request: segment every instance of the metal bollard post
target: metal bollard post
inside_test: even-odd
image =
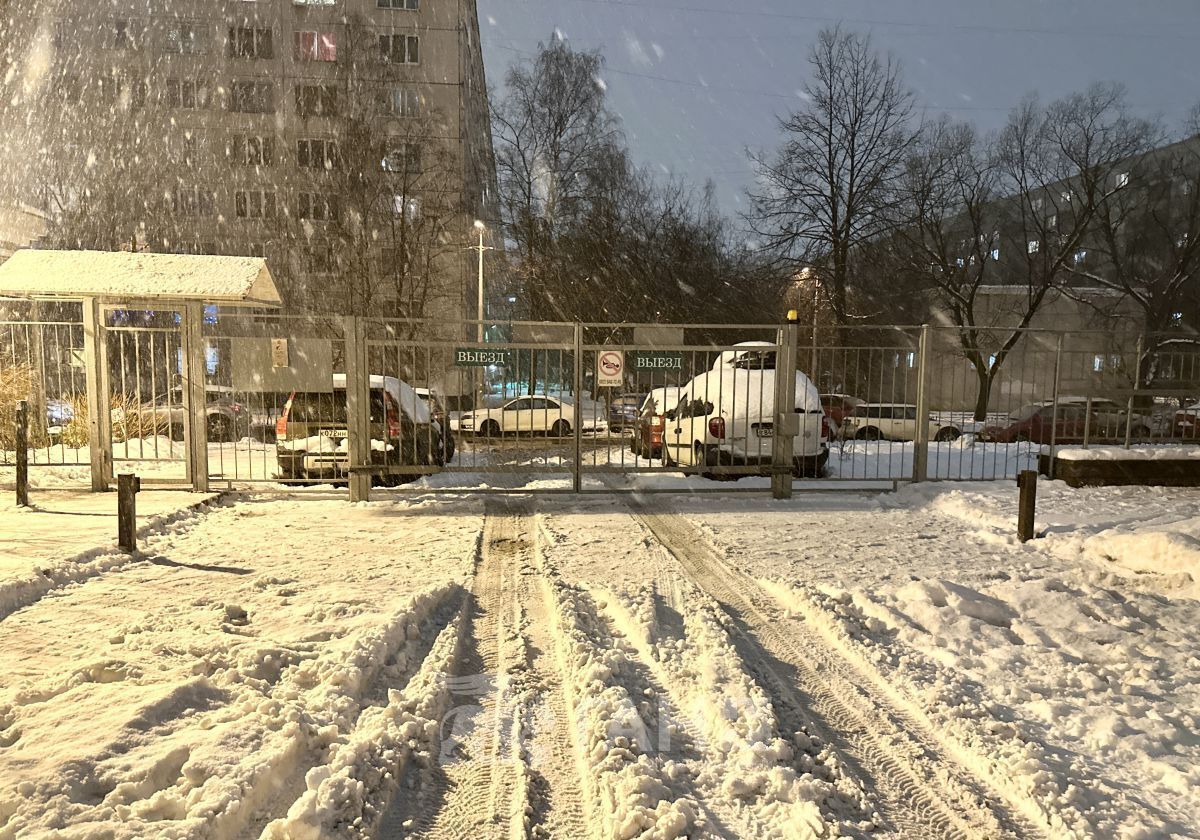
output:
[[[1034,537],[1034,520],[1036,505],[1036,493],[1038,472],[1033,470],[1024,470],[1019,473],[1017,481],[1019,490],[1018,535],[1019,540],[1023,543],[1028,541]]]
[[[140,480],[136,475],[129,473],[118,474],[118,544],[121,549],[131,553],[136,551],[136,495],[140,490]]]
[[[28,476],[28,401],[22,400],[17,403],[15,419],[16,477],[16,505],[23,507],[29,507]]]

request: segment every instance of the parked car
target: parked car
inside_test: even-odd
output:
[[[1172,437],[1190,440],[1200,439],[1200,402],[1176,411],[1173,418],[1172,431]]]
[[[450,424],[448,414],[438,396],[429,389],[425,388],[413,388],[416,395],[425,402],[430,412],[432,421],[437,427],[441,437],[442,445],[436,454],[440,467],[444,465],[453,459],[456,449],[456,442]]]
[[[695,377],[681,390],[676,408],[666,413],[663,443],[666,461],[687,466],[770,466],[773,454],[775,407],[775,379],[774,354],[773,350],[733,354],[724,365],[720,359],[713,370]],[[798,475],[818,475],[828,459],[828,449],[823,430],[824,413],[816,389],[804,374],[797,373],[794,411],[799,415],[799,433],[794,440],[794,472]]]
[[[608,411],[608,426],[611,431],[622,431],[636,426],[642,404],[645,400],[646,395],[638,393],[627,393],[616,396],[610,401]]]
[[[820,400],[831,428],[835,434],[839,433],[845,418],[856,408],[865,402],[860,399],[852,396],[841,394],[821,394]]]
[[[459,429],[464,432],[472,432],[478,437],[495,437],[507,434],[543,434],[559,437],[567,436],[574,431],[576,420],[576,407],[574,402],[564,397],[536,394],[519,396],[495,408],[481,409],[462,414],[459,420]],[[585,432],[603,431],[608,427],[605,419],[592,412],[584,412],[580,420],[580,428]]]
[[[186,411],[182,384],[177,384],[168,391],[147,401],[140,400],[135,394],[124,397],[124,406],[112,408],[111,415],[113,425],[123,427],[126,438],[147,437],[166,432],[174,440],[183,440]],[[251,414],[235,398],[234,390],[228,386],[206,385],[206,396],[207,437],[210,442],[228,442],[249,435]]]
[[[279,477],[283,480],[326,480],[347,477],[349,461],[345,374],[334,374],[331,391],[292,392],[275,429]],[[390,376],[370,375],[370,410],[371,464],[383,466],[436,466],[436,454],[441,445],[439,428],[433,422],[427,405],[407,383]],[[373,483],[393,485],[401,482],[405,476],[380,473],[372,476]]]
[[[906,442],[915,441],[919,422],[917,406],[908,404],[882,403],[861,403],[845,416],[841,425],[841,435],[847,439],[872,440],[886,440]],[[961,436],[961,429],[951,424],[942,424],[930,415],[924,420],[928,425],[928,439],[939,442],[953,441]]]
[[[1127,417],[1131,416],[1133,425],[1131,436],[1136,439],[1149,438],[1151,431],[1148,421],[1139,414],[1128,415],[1127,408],[1111,400],[1093,399],[1090,420],[1086,398],[1068,397],[1053,401],[1043,401],[1027,404],[1011,414],[1007,423],[985,426],[978,434],[978,440],[1001,443],[1030,442],[1046,445],[1052,443],[1082,443],[1086,439],[1090,442],[1123,441],[1126,435]]]
[[[665,427],[665,415],[676,408],[682,387],[663,387],[651,390],[643,400],[631,444],[631,452],[641,457],[652,459],[662,457],[663,431]]]

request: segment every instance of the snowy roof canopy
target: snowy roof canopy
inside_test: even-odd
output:
[[[0,266],[0,296],[63,299],[104,298],[126,300],[198,301],[215,304],[278,307],[281,300],[265,259],[252,257],[85,251],[21,250]]]

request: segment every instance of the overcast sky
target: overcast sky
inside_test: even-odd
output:
[[[1200,0],[724,0],[478,0],[488,84],[500,89],[508,65],[560,30],[577,49],[601,48],[608,60],[604,81],[637,162],[702,183],[708,177],[716,182],[722,210],[731,214],[742,209],[750,175],[745,148],[774,148],[779,137],[775,116],[799,104],[796,92],[808,74],[807,53],[821,27],[837,24],[871,33],[877,46],[895,53],[920,103],[931,111],[948,110],[989,130],[1002,123],[1008,110],[1029,92],[1051,99],[1099,80],[1123,82],[1140,114],[1159,114],[1175,125],[1200,98]]]

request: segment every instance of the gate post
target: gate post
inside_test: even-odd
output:
[[[367,468],[370,464],[370,381],[367,366],[366,342],[363,332],[362,319],[356,316],[343,316],[342,321],[346,360],[346,383],[349,483],[350,502],[369,501],[371,481],[371,475]]]
[[[22,507],[29,507],[28,476],[28,443],[29,403],[24,400],[17,401],[15,420],[16,493],[16,505]]]
[[[107,354],[104,350],[105,337],[100,309],[95,298],[84,298],[83,307],[85,382],[88,410],[88,433],[91,485],[92,492],[102,492],[107,491],[112,460],[111,422],[107,362]]]
[[[917,383],[917,403],[912,474],[912,482],[922,482],[928,480],[929,411],[929,360],[930,328],[929,324],[924,324],[921,329],[919,340]]]
[[[573,492],[580,493],[582,488],[582,429],[583,411],[582,400],[583,378],[583,328],[581,322],[575,322],[574,328],[573,395],[576,415],[573,427],[574,449]]]
[[[789,314],[789,321],[780,330],[777,344],[772,449],[772,494],[774,499],[790,499],[792,495],[792,478],[795,436],[799,433],[799,417],[795,411],[798,340],[798,324]]]
[[[187,404],[185,431],[188,476],[193,490],[197,492],[208,492],[209,483],[206,370],[202,331],[203,305],[196,303],[187,303],[183,310],[184,381]]]

